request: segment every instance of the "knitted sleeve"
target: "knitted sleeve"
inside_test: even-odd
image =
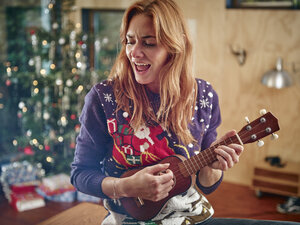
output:
[[[210,108],[209,120],[209,124],[206,125],[207,129],[204,135],[201,145],[201,149],[204,150],[211,146],[212,143],[216,140],[217,136],[217,129],[221,122],[221,117],[218,96],[214,89],[209,85],[208,84],[206,92],[209,92],[209,96],[211,97]],[[216,190],[219,185],[221,184],[223,177],[223,171],[221,177],[216,183],[209,187],[205,187],[201,185],[197,179],[196,183],[199,188],[204,194],[208,194],[211,193]]]
[[[104,173],[102,161],[106,155],[112,148],[112,137],[108,134],[105,114],[95,86],[94,86],[86,96],[85,99],[85,103],[79,120],[81,124],[80,132],[77,138],[77,140],[74,159],[71,165],[71,182],[77,190],[90,195],[104,198],[108,198],[102,191],[101,187],[102,181],[106,176]]]

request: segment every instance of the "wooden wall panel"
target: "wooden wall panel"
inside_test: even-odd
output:
[[[188,11],[197,8],[184,8],[186,16],[195,15],[198,23],[196,50],[197,60],[196,67],[197,75],[211,82],[219,94],[223,122],[218,131],[220,135],[231,129],[240,129],[245,123],[244,117],[248,116],[250,120],[256,118],[260,109],[265,108],[271,111],[278,117],[281,129],[278,133],[280,137],[277,141],[271,142],[269,138],[265,138],[265,146],[260,149],[254,144],[246,145],[240,163],[225,173],[225,180],[250,185],[251,181],[251,176],[255,162],[261,160],[267,155],[278,155],[285,161],[300,162],[300,119],[299,115],[300,107],[300,78],[300,71],[292,72],[292,62],[299,66],[300,60],[300,16],[300,11],[278,10],[226,10],[224,1],[217,0],[207,1],[198,1],[197,14],[193,14]],[[283,58],[285,68],[292,73],[293,77],[296,82],[292,87],[281,90],[269,89],[259,83],[263,73],[274,68],[278,56]],[[230,51],[230,46],[236,49],[241,47],[247,51],[246,63],[241,67]]]

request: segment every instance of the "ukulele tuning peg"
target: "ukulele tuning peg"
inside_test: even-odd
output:
[[[246,115],[245,119],[248,125],[250,122],[250,121],[248,117]]]
[[[260,115],[265,115],[267,113],[266,109],[262,109],[259,111]]]
[[[260,140],[257,142],[257,146],[260,147],[262,147],[264,145],[264,141]]]
[[[279,137],[276,133],[272,133],[271,139],[274,140],[278,139]]]

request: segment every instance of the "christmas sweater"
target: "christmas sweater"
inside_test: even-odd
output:
[[[105,207],[109,210],[109,214],[102,224],[172,224],[175,220],[177,224],[191,224],[206,220],[213,214],[213,210],[206,198],[192,187],[186,193],[172,198],[168,201],[167,205],[160,214],[150,221],[146,223],[137,221],[127,215],[119,202],[110,199],[102,192],[101,185],[103,179],[108,176],[119,177],[127,170],[135,167],[153,165],[169,155],[179,154],[188,158],[209,147],[216,138],[217,134],[216,129],[219,125],[221,121],[220,112],[217,94],[209,83],[201,79],[197,79],[198,89],[196,105],[192,121],[189,125],[189,129],[197,143],[191,143],[187,145],[183,145],[179,140],[175,133],[168,132],[159,124],[150,126],[144,125],[135,130],[130,127],[130,117],[128,112],[121,110],[116,111],[117,105],[113,90],[113,82],[104,81],[94,86],[86,96],[84,106],[80,118],[81,128],[78,136],[74,160],[72,164],[71,179],[72,184],[80,191],[84,193],[105,199]],[[147,94],[153,110],[156,112],[160,104],[160,95],[147,90]],[[205,194],[210,193],[216,189],[221,182],[222,178],[210,187],[204,187],[197,181],[198,188]]]

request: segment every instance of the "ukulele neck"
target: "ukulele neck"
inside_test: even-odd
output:
[[[179,166],[184,176],[190,176],[197,173],[200,169],[208,165],[217,160],[217,155],[215,152],[215,150],[218,146],[223,145],[227,145],[235,143],[235,144],[239,144],[243,145],[243,143],[241,139],[238,134],[228,138],[223,141],[208,148],[202,151],[198,154],[194,156],[189,159],[182,161]]]

